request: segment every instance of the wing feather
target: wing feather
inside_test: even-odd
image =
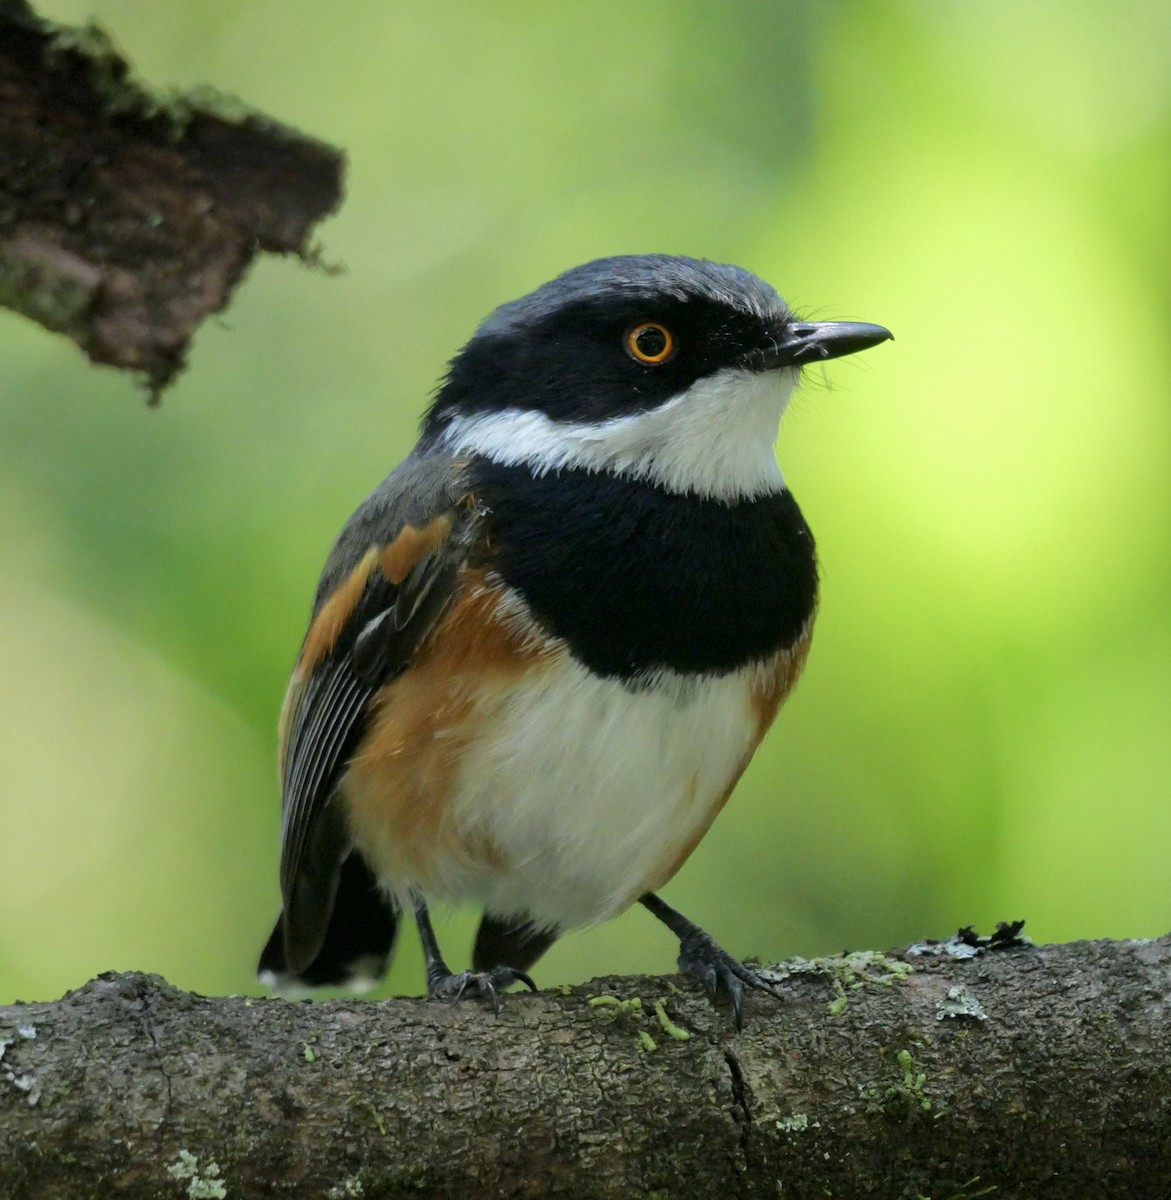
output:
[[[328,795],[339,769],[359,736],[358,718],[377,688],[359,683],[343,655],[320,667],[313,682],[322,685],[308,688],[301,701],[293,732],[288,759],[288,771],[283,788],[285,800],[282,824],[282,889],[287,892],[291,888],[301,863],[308,834],[320,808],[328,801]]]
[[[284,901],[284,944],[289,967],[295,972],[305,970],[319,951],[329,922],[341,866],[351,848],[335,798],[336,788],[369,722],[373,700],[383,686],[409,665],[422,642],[453,600],[458,575],[475,537],[476,511],[461,493],[458,463],[408,459],[355,514],[327,563],[311,623],[287,693],[281,722],[282,824],[281,884]]]

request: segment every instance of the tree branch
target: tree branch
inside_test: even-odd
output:
[[[341,202],[342,153],[245,109],[242,104],[208,91],[156,96],[133,80],[128,65],[100,30],[68,28],[39,20],[22,0],[0,0],[0,303],[74,339],[92,360],[144,373],[154,399],[181,368],[194,331],[205,317],[223,308],[257,250],[307,255],[309,230]]]
[[[1086,1199],[1171,1196],[1171,1054],[1164,1006],[1171,991],[1171,938],[1007,949],[970,958],[864,954],[779,967],[781,1000],[752,994],[743,1035],[689,985],[656,978],[605,979],[574,990],[508,995],[498,1018],[472,1000],[457,1006],[417,999],[307,1003],[190,996],[149,975],[104,975],[57,1002],[0,1008],[0,1195],[11,1198],[157,1197],[529,1197],[696,1196]]]

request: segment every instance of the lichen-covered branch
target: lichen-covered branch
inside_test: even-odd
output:
[[[74,339],[93,360],[142,373],[155,397],[182,367],[192,336],[203,318],[223,308],[257,250],[306,255],[311,228],[341,202],[342,153],[209,92],[155,95],[134,80],[125,61],[98,28],[64,28],[37,18],[22,0],[0,0],[0,303]]]
[[[105,975],[56,1002],[0,1008],[0,1194],[9,1200],[166,1197],[580,1197],[890,1197],[1150,1200],[1171,1195],[1171,1043],[1165,1011],[1171,991],[1171,938],[1005,949],[968,958],[864,954],[780,968],[779,1000],[753,993],[743,1034],[687,984],[658,978],[605,979],[578,989],[508,996],[498,1018],[474,1000],[456,1006],[419,999],[314,1003],[194,996],[146,975]]]

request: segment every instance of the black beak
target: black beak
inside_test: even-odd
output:
[[[787,366],[802,366],[852,354],[894,338],[889,330],[879,325],[855,322],[825,322],[817,323],[799,322],[786,325],[771,341],[771,345],[752,354],[749,365],[755,370],[766,370]]]

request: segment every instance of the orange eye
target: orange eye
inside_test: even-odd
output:
[[[670,331],[664,326],[656,322],[642,322],[631,328],[625,336],[625,345],[628,353],[638,362],[649,365],[658,365],[669,359],[675,351],[675,341]]]

